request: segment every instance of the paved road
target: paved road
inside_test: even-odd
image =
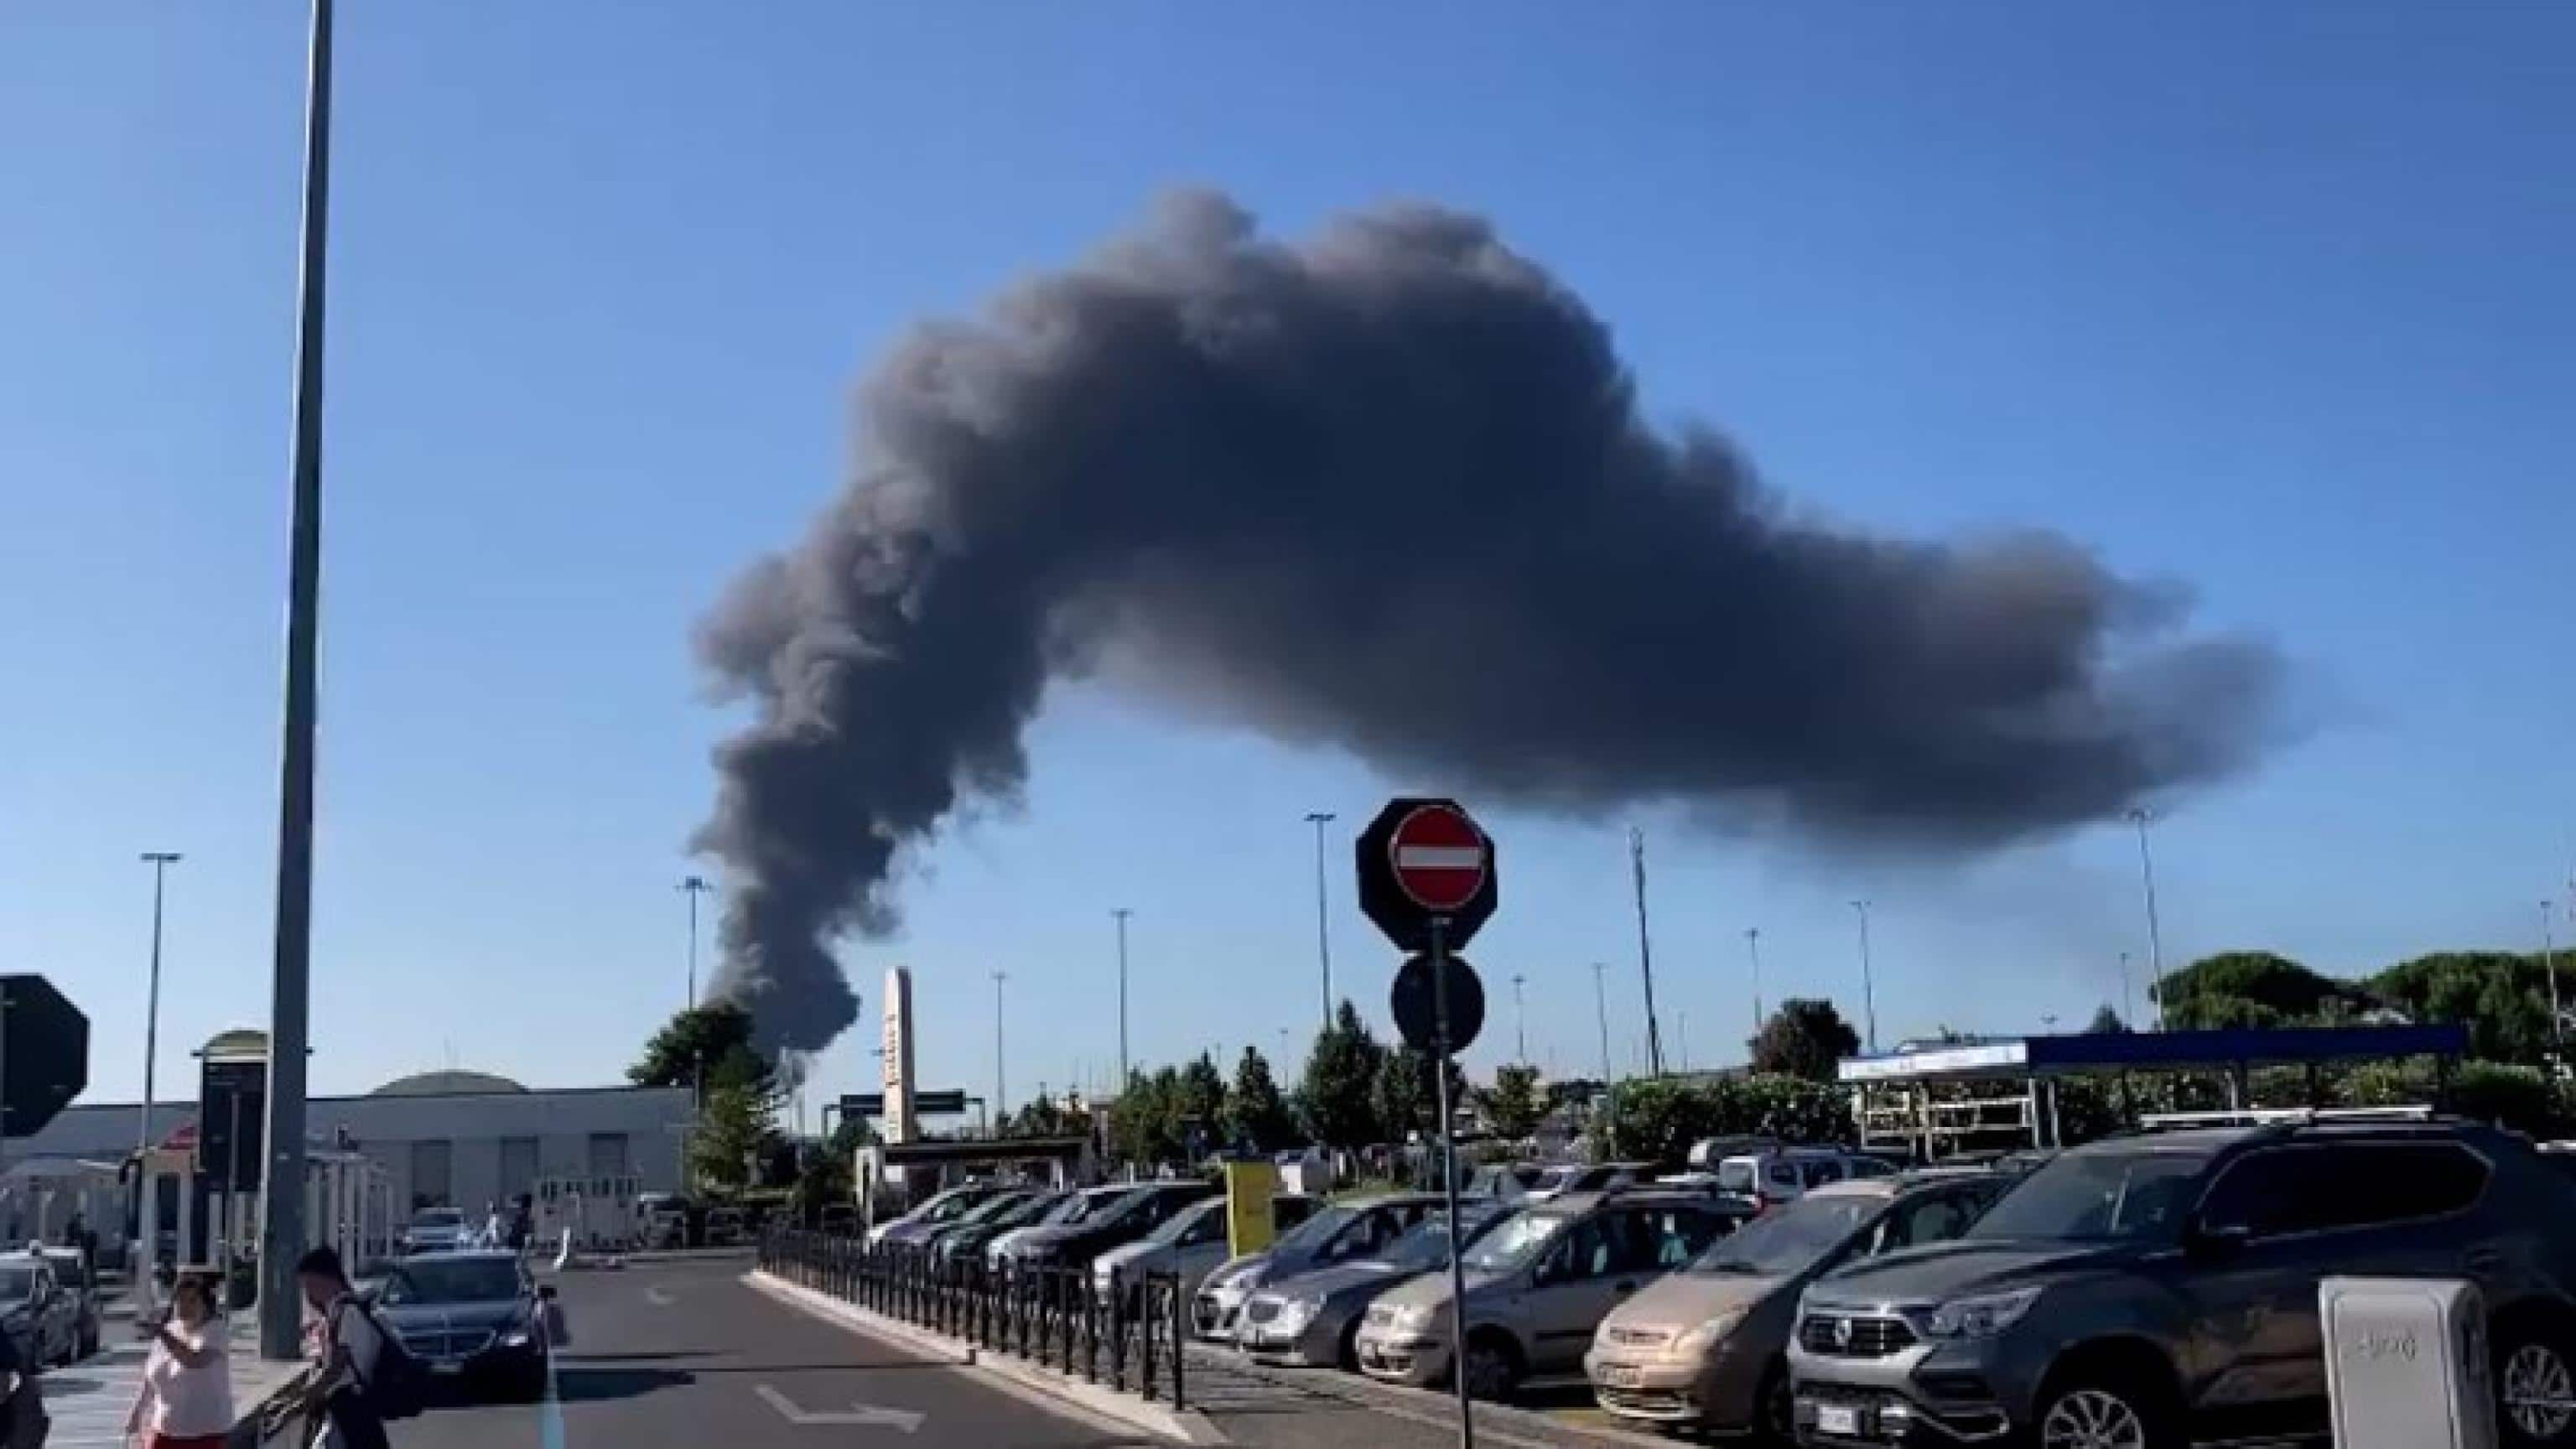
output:
[[[636,1264],[622,1271],[577,1272],[556,1276],[574,1340],[557,1358],[556,1391],[543,1405],[442,1406],[394,1429],[397,1449],[843,1449],[1017,1449],[1094,1449],[1153,1442],[1138,1431],[1067,1415],[993,1386],[990,1380],[819,1321],[756,1292],[737,1280],[750,1267],[748,1256],[727,1254]],[[909,1434],[901,1425],[909,1413],[921,1416]]]

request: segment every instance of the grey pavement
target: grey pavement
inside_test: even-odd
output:
[[[1131,1429],[1097,1422],[1000,1387],[968,1368],[941,1362],[791,1309],[741,1283],[749,1257],[728,1253],[633,1263],[622,1270],[556,1274],[572,1342],[558,1353],[553,1391],[539,1404],[441,1405],[393,1429],[395,1449],[950,1449],[1026,1446],[1030,1449],[1099,1449],[1153,1442]]]

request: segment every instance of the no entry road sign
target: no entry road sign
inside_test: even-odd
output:
[[[1361,909],[1401,949],[1416,953],[1430,950],[1430,924],[1435,919],[1446,920],[1444,944],[1450,950],[1462,948],[1494,911],[1498,894],[1493,842],[1456,801],[1433,798],[1401,798],[1390,802],[1359,835],[1355,848]]]

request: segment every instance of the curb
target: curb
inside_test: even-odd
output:
[[[1296,1368],[1267,1364],[1202,1344],[1191,1348],[1193,1368],[1203,1364],[1213,1371],[1230,1372],[1322,1398],[1337,1399],[1352,1406],[1407,1411],[1401,1416],[1419,1422],[1455,1423],[1456,1399],[1447,1389],[1419,1389],[1386,1383],[1328,1367]],[[1500,1442],[1546,1446],[1617,1446],[1621,1449],[1674,1449],[1677,1439],[1649,1432],[1616,1427],[1570,1424],[1542,1412],[1479,1400],[1473,1407],[1477,1434]]]
[[[1118,1427],[1139,1430],[1178,1444],[1219,1447],[1233,1442],[1202,1413],[1148,1402],[1103,1386],[1075,1380],[1003,1356],[986,1357],[969,1344],[905,1324],[756,1269],[740,1279],[747,1286],[799,1311],[922,1354],[938,1364],[968,1369],[1054,1402],[1047,1407],[1113,1422]]]

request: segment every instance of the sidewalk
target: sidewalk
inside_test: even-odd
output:
[[[146,1345],[131,1338],[131,1317],[109,1320],[108,1336],[99,1353],[67,1368],[50,1371],[40,1377],[45,1409],[52,1422],[47,1449],[120,1449],[125,1444],[124,1425],[139,1388],[147,1353]],[[236,1408],[245,1418],[300,1371],[301,1364],[266,1361],[258,1356],[256,1321],[245,1313],[231,1323],[231,1375]]]

